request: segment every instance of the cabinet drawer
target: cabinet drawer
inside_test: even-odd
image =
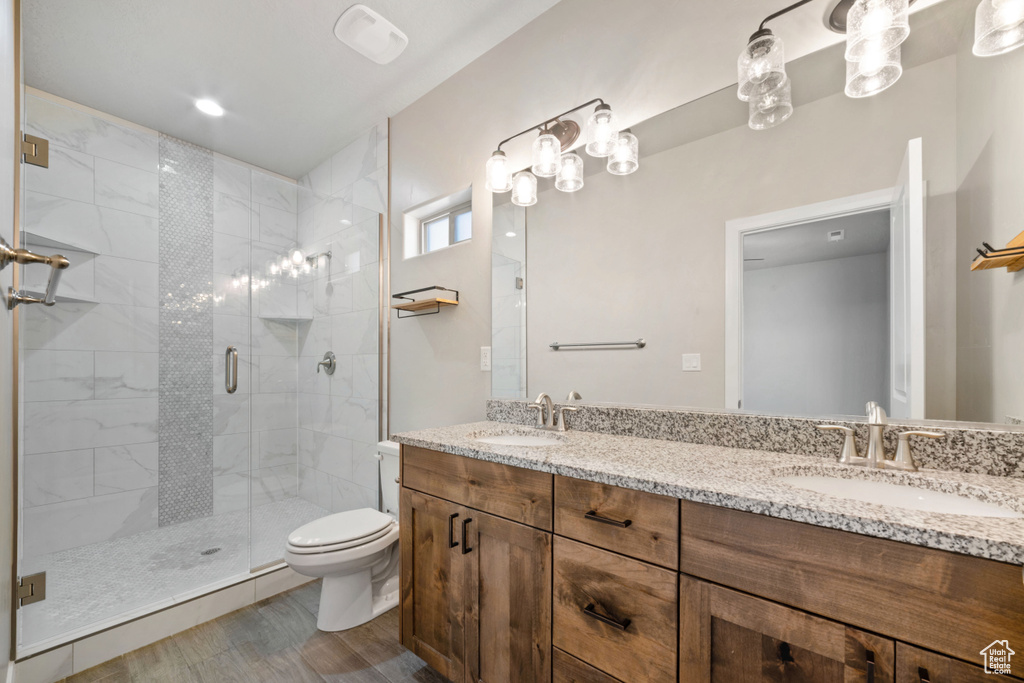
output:
[[[994,680],[1020,680],[1017,676],[1005,677],[986,674],[981,666],[974,666],[937,654],[912,647],[903,643],[897,643],[896,648],[897,672],[896,683],[921,683],[925,680],[929,683],[990,683]],[[1011,658],[1011,669],[1018,669],[1019,665],[1015,666]]]
[[[620,683],[618,680],[583,662],[555,648],[553,658],[553,683]]]
[[[650,493],[555,475],[555,533],[666,567],[678,569],[679,500]]]
[[[553,645],[626,683],[675,683],[677,667],[677,574],[658,567],[556,536],[554,540]]]
[[[552,530],[553,505],[552,501],[553,475],[541,472],[403,445],[402,450],[402,482],[403,486],[548,531]]]
[[[873,632],[886,635],[968,661],[979,661],[979,650],[996,638],[1024,644],[1024,587],[1019,566],[738,511],[682,501],[680,571]]]

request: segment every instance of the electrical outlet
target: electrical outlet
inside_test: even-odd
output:
[[[682,354],[682,370],[686,372],[697,372],[701,371],[701,354]]]
[[[482,346],[480,349],[480,371],[490,371],[492,366],[491,359],[491,352],[492,350],[490,346]]]

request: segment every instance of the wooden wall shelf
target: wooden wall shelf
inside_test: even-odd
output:
[[[991,249],[987,243],[983,243],[986,249],[978,249],[979,254],[971,264],[971,271],[1004,268],[1009,272],[1016,272],[1024,269],[1024,232],[1021,232],[1007,244],[1004,249]]]
[[[399,293],[392,295],[392,299],[401,299],[402,303],[393,304],[391,308],[397,310],[399,319],[407,317],[418,317],[424,315],[431,315],[439,313],[442,307],[455,306],[459,305],[459,291],[439,286],[431,286]],[[409,295],[421,293],[430,291],[449,292],[454,293],[454,298],[442,296],[437,296],[420,300],[412,299]],[[402,315],[403,311],[412,315]]]

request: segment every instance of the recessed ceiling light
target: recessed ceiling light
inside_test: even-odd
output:
[[[506,235],[506,237],[516,237],[516,233],[514,232],[507,232]]]
[[[408,43],[408,37],[389,21],[373,10],[360,3],[349,8],[341,15],[334,28],[334,33],[338,39],[364,56],[379,64],[387,64],[397,58],[404,50]]]
[[[219,104],[212,100],[208,99],[200,99],[195,102],[195,106],[202,112],[208,115],[218,117],[224,115],[224,109]]]

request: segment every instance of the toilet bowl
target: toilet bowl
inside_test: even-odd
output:
[[[385,512],[366,508],[337,513],[318,519],[295,530],[288,537],[284,557],[289,566],[299,574],[323,579],[317,626],[322,631],[338,631],[356,627],[398,605],[399,562],[398,489],[398,443],[386,442],[379,443],[377,451]]]

